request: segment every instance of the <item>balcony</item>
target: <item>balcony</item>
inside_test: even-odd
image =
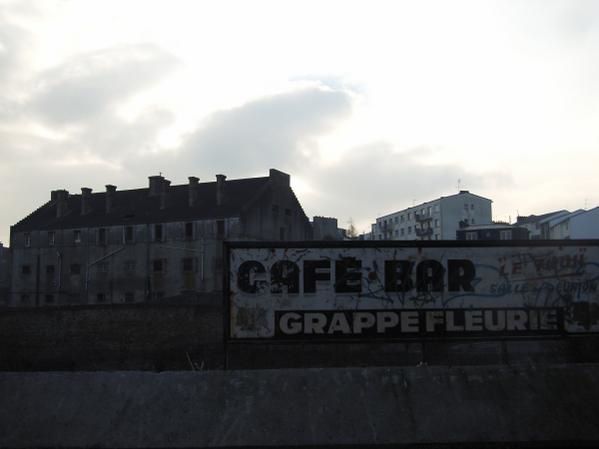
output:
[[[422,229],[418,228],[417,230],[416,228],[416,235],[419,237],[431,236],[433,233],[433,229],[431,228]]]
[[[415,218],[417,222],[425,222],[433,219],[432,218],[430,215],[424,214],[415,214]]]

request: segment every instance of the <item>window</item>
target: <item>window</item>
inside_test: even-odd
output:
[[[439,204],[435,204],[434,207],[434,209],[437,213],[439,210]]]
[[[55,271],[55,269],[54,265],[47,265],[46,268],[46,273],[49,277],[50,276],[54,275]]]
[[[478,240],[478,237],[476,232],[467,232],[466,235],[466,240]]]
[[[408,234],[411,234],[412,232],[412,227],[410,226],[408,226]]]
[[[161,224],[155,224],[154,227],[154,241],[159,242],[163,241],[163,225]]]
[[[101,303],[105,302],[105,294],[103,293],[97,293],[96,297],[96,301],[97,303]]]
[[[79,275],[81,271],[81,267],[80,264],[71,264],[70,269],[70,273],[73,275]]]
[[[412,218],[412,214],[410,211],[408,214],[408,220],[411,220]]]
[[[49,231],[48,234],[48,245],[50,246],[54,246],[55,244],[55,232],[53,231]]]
[[[26,264],[27,265],[22,265],[22,267],[21,271],[23,275],[30,275],[31,273],[31,266]]]
[[[474,218],[471,218],[470,222],[471,220],[471,224],[475,224],[475,222]]]
[[[182,266],[183,272],[187,272],[188,273],[193,271],[193,258],[183,258],[182,261]]]
[[[401,215],[400,218],[401,223],[404,223],[405,221],[405,216],[403,215]]]
[[[185,231],[184,229],[185,235],[185,239],[189,240],[193,239],[194,229],[193,222],[189,222],[185,223]]]
[[[501,230],[500,233],[500,240],[511,240],[512,238],[512,231],[510,230]]]
[[[432,207],[430,206],[428,206],[427,211],[428,215],[430,216],[432,213]]]
[[[282,227],[280,229],[280,240],[285,240],[285,229],[286,228]]]
[[[98,228],[97,241],[98,245],[106,245],[106,229],[104,228],[100,228],[99,230]]]
[[[394,235],[397,237],[398,236],[398,232],[399,232],[396,228],[394,231]]]
[[[439,221],[439,219],[435,219],[435,222],[434,223],[436,228],[438,228],[440,226]]]
[[[400,232],[401,236],[404,236],[405,232],[405,229],[403,228],[401,228]]]
[[[224,238],[225,232],[225,224],[224,220],[217,220],[216,225],[217,223],[217,238]]]
[[[79,230],[74,230],[73,233],[74,243],[76,244],[80,244],[81,242],[81,231]]]
[[[133,226],[125,226],[124,228],[124,232],[123,236],[124,240],[124,243],[133,243],[134,239],[133,237],[134,235],[133,230]]]
[[[285,210],[285,215],[287,216],[291,216],[291,210],[287,208]]]
[[[435,240],[438,240],[439,235],[437,234],[435,234],[434,238],[435,236]]]
[[[124,271],[130,273],[134,272],[135,271],[135,267],[136,265],[134,260],[128,260],[124,262]]]
[[[129,303],[134,302],[134,293],[132,292],[125,292],[125,294],[124,301]]]
[[[473,210],[474,208],[474,204],[472,204],[474,203],[470,204],[470,209]]]
[[[379,240],[383,240],[383,235],[381,234],[379,234]]]
[[[394,219],[394,221],[397,225],[398,221],[398,216],[395,216]]]
[[[31,234],[29,233],[25,233],[24,236],[24,246],[26,247],[30,247],[31,245]]]
[[[464,204],[464,208],[467,212],[469,208],[468,205],[468,204]]]
[[[52,303],[54,303],[54,295],[52,294],[46,294],[45,297],[45,302],[49,304]]]

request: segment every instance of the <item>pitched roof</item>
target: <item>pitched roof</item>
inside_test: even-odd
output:
[[[560,211],[555,211],[539,215],[519,216],[517,218],[516,224],[523,224],[540,222],[540,221],[551,217],[558,214],[570,213],[565,210],[558,210]]]
[[[238,216],[266,190],[269,184],[270,177],[261,177],[225,181],[223,205],[216,204],[216,182],[198,183],[196,205],[190,207],[188,202],[189,184],[169,186],[166,207],[162,210],[160,206],[160,195],[150,197],[148,188],[118,191],[114,192],[113,209],[110,213],[106,213],[106,192],[92,193],[89,199],[90,212],[84,215],[81,214],[81,194],[69,195],[67,201],[67,213],[57,219],[57,200],[49,201],[12,227],[13,231],[24,231],[119,225],[168,222],[234,217]]]

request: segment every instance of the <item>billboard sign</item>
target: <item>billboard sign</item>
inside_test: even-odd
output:
[[[228,247],[228,322],[230,339],[310,339],[454,337],[475,336],[484,337],[571,334],[599,331],[599,241],[532,241],[520,242],[348,242],[292,244],[231,243]]]

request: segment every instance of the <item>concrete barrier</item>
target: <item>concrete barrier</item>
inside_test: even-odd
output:
[[[185,372],[74,372],[0,373],[0,447],[197,447],[367,445],[468,445],[475,447],[482,443],[507,447],[526,444],[544,445],[596,446],[599,442],[599,365],[593,365],[439,367],[351,368]]]

